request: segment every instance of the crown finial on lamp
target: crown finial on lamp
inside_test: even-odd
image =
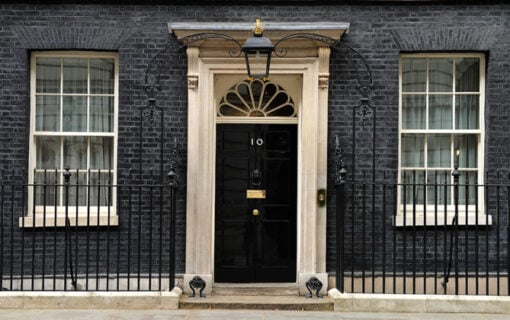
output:
[[[261,23],[260,18],[256,18],[255,21],[255,26],[253,30],[253,34],[257,36],[262,36],[263,32],[263,27]]]

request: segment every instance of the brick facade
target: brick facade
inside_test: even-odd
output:
[[[0,167],[4,181],[15,179],[27,169],[30,103],[29,64],[31,51],[46,50],[90,50],[119,52],[118,178],[119,182],[130,181],[139,173],[140,157],[139,117],[141,108],[147,104],[147,95],[144,89],[144,76],[152,58],[174,41],[168,33],[167,22],[231,21],[251,21],[258,16],[264,21],[325,21],[350,22],[351,28],[342,41],[361,53],[372,69],[375,86],[372,97],[372,104],[377,111],[377,171],[396,171],[398,159],[398,80],[399,54],[403,52],[485,52],[487,59],[486,99],[485,169],[489,171],[508,170],[510,161],[510,108],[510,36],[510,4],[470,4],[460,5],[438,4],[399,4],[339,5],[327,4],[310,6],[302,4],[277,6],[272,4],[254,5],[197,5],[89,4],[25,4],[0,4]],[[184,271],[187,101],[186,60],[185,51],[164,51],[162,58],[168,61],[161,70],[161,89],[156,102],[164,109],[164,168],[168,167],[168,153],[175,137],[178,141],[180,157],[178,207],[177,272]],[[333,51],[331,57],[329,100],[329,134],[331,142],[337,134],[348,155],[352,146],[352,132],[351,121],[352,107],[358,104],[359,96],[355,89],[354,72],[338,52]],[[369,129],[356,136],[359,165],[355,174],[360,175],[362,170],[371,168],[372,143]],[[333,272],[335,256],[333,180],[330,178],[328,215],[328,270]],[[145,177],[158,170],[160,146],[148,143],[143,146],[142,163]],[[158,130],[145,126],[143,135],[147,141],[159,138]],[[14,239],[22,238],[22,231],[14,228]],[[121,218],[120,230],[128,228]],[[330,177],[334,174],[332,159],[330,165]],[[333,159],[333,145],[328,158]],[[4,222],[9,223],[10,217],[3,217]],[[386,223],[391,227],[391,216]]]

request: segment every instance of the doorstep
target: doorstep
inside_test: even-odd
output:
[[[212,294],[208,295],[204,298],[199,298],[199,292],[196,293],[196,297],[191,298],[187,295],[182,295],[179,302],[179,308],[184,309],[214,309],[241,310],[245,309],[258,310],[283,310],[306,311],[333,311],[333,300],[327,297],[323,298],[317,298],[314,294],[314,298],[307,298],[299,295],[299,286],[295,283],[252,283],[248,284],[228,283],[214,283],[212,290]]]
[[[323,298],[307,298],[303,296],[291,296],[279,295],[275,296],[267,295],[258,295],[254,296],[246,295],[213,295],[202,298],[197,297],[191,298],[186,295],[180,297],[179,306],[180,309],[218,309],[241,310],[245,309],[270,310],[283,310],[306,311],[333,311],[333,300],[327,297]]]

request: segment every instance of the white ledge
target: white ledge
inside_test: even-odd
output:
[[[363,294],[341,293],[336,289],[332,289],[328,292],[330,297],[334,302],[334,311],[341,312],[380,312],[403,313],[480,313],[503,314],[510,314],[510,297],[504,296],[463,296],[449,295],[395,294]],[[454,319],[455,315],[450,318]]]
[[[19,217],[19,228],[41,228],[64,227],[66,226],[66,219],[64,215],[58,215],[56,216],[49,214],[45,217],[41,214],[36,214],[34,220],[34,216]],[[114,226],[118,226],[119,222],[118,215],[111,213],[110,216],[102,214],[99,215],[99,220],[97,215],[78,215],[78,219],[76,219],[75,215],[69,215],[69,223],[71,227],[77,226],[81,227]]]
[[[312,22],[275,22],[261,21],[264,28],[264,35],[272,40],[277,40],[294,33],[310,33],[324,36],[332,38],[339,41],[343,34],[348,32],[350,24],[345,22],[326,22],[322,21]],[[179,40],[192,34],[212,32],[223,33],[235,38],[237,40],[244,41],[249,37],[254,26],[254,22],[223,23],[221,22],[177,22],[173,23],[168,23],[169,32],[174,34]]]
[[[86,292],[82,291],[54,292],[13,292],[4,291],[0,293],[0,310],[3,309],[130,309],[147,310],[151,309],[162,310],[178,310],[179,300],[183,290],[175,286],[172,291],[158,292]]]
[[[412,210],[406,212],[404,218],[404,212],[398,212],[393,221],[395,227],[431,226],[445,226],[443,225],[451,226],[455,225],[454,219],[455,211],[451,210],[447,210],[447,215],[445,220],[444,211],[437,211],[439,212],[418,210],[414,212]],[[471,211],[459,210],[457,217],[457,224],[459,227],[466,226],[488,226],[492,225],[492,216],[481,212]]]

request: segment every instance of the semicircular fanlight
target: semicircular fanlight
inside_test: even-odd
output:
[[[297,111],[292,98],[286,93],[284,89],[277,84],[268,80],[254,79],[252,80],[246,80],[238,83],[229,89],[222,98],[218,107],[218,117],[297,117]]]

